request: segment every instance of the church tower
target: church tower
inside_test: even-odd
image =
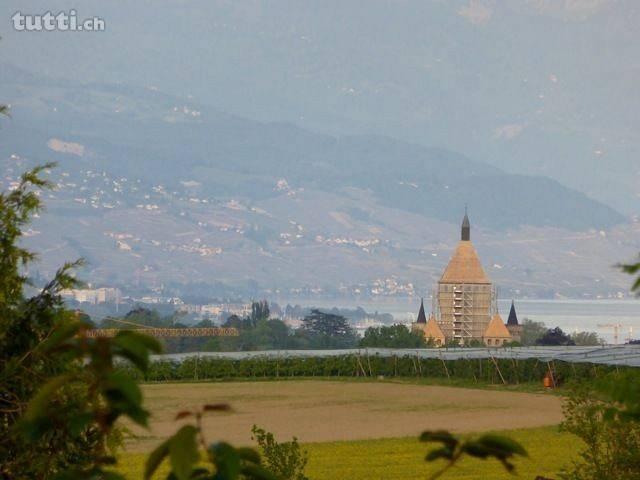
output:
[[[471,228],[468,216],[465,210],[461,228],[461,239],[438,284],[436,305],[437,311],[437,321],[446,338],[464,344],[473,339],[482,339],[492,317],[492,309],[495,297],[493,287],[484,271],[471,240]]]

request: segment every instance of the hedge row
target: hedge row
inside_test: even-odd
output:
[[[262,357],[237,360],[208,357],[189,357],[181,361],[154,361],[144,376],[132,368],[123,367],[133,377],[139,380],[151,382],[174,381],[194,381],[209,380],[296,377],[407,377],[448,378],[480,382],[513,384],[531,382],[540,382],[551,368],[557,381],[578,381],[592,379],[616,369],[617,367],[584,363],[571,363],[558,361],[548,362],[535,359],[520,360],[502,359],[460,359],[456,360],[424,359],[409,356],[399,357],[345,355],[332,357],[286,358],[270,358]]]

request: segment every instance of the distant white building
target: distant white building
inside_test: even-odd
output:
[[[185,304],[180,306],[179,310],[186,313],[191,313],[198,314],[202,316],[220,317],[224,312],[241,317],[247,317],[251,312],[251,303],[242,304],[244,303],[218,303],[216,304],[207,304],[201,305]]]
[[[100,304],[103,303],[118,303],[121,298],[121,292],[118,288],[114,288],[104,287],[106,288],[88,289],[66,289],[61,292],[62,297],[65,298],[72,299],[80,303]]]

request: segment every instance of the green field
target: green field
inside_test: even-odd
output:
[[[310,456],[307,474],[311,480],[317,480],[426,479],[429,473],[440,467],[442,463],[428,464],[423,461],[427,446],[418,442],[416,438],[400,438],[338,442],[309,443],[304,445]],[[572,435],[560,432],[554,426],[501,432],[521,442],[529,453],[529,458],[517,460],[517,478],[533,479],[538,475],[555,477],[562,467],[577,458],[580,443]],[[446,474],[443,479],[507,479],[515,477],[506,473],[495,460],[484,461],[472,459],[466,459]],[[119,471],[131,479],[141,479],[146,454],[135,453],[121,455]],[[161,472],[166,472],[166,464]],[[162,478],[161,474],[155,478]]]
[[[152,413],[149,430],[131,429],[140,436],[125,442],[126,453],[120,456],[119,471],[131,479],[141,479],[147,453],[183,424],[174,420],[176,412],[195,408],[206,403],[224,402],[233,405],[233,412],[205,417],[203,425],[208,441],[226,440],[236,445],[251,445],[250,426],[257,424],[274,433],[278,441],[287,441],[296,435],[309,453],[308,475],[311,480],[404,479],[424,479],[443,464],[426,464],[424,457],[431,446],[419,443],[417,439],[421,431],[431,429],[447,429],[462,435],[472,435],[476,432],[498,431],[520,441],[530,454],[529,458],[517,459],[518,477],[532,479],[539,475],[555,478],[562,467],[576,458],[580,445],[575,437],[558,431],[557,424],[562,421],[561,398],[549,392],[530,393],[509,388],[471,388],[431,385],[426,382],[348,381],[296,379],[288,381],[180,383],[148,384],[143,386],[145,404]],[[466,459],[443,477],[455,479],[489,479],[512,478],[498,462]]]

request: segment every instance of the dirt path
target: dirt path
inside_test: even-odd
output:
[[[226,440],[241,444],[249,443],[251,425],[257,424],[273,432],[279,440],[296,436],[303,442],[347,440],[418,435],[422,430],[444,428],[457,432],[464,432],[533,427],[560,423],[562,419],[561,399],[551,395],[403,384],[317,381],[251,382],[147,385],[143,387],[147,407],[152,411],[151,432],[135,429],[143,438],[130,443],[126,449],[133,451],[147,451],[178,428],[179,423],[173,421],[176,412],[197,407],[203,404],[225,402],[232,405],[235,413],[212,415],[206,419],[205,424],[209,440]]]

